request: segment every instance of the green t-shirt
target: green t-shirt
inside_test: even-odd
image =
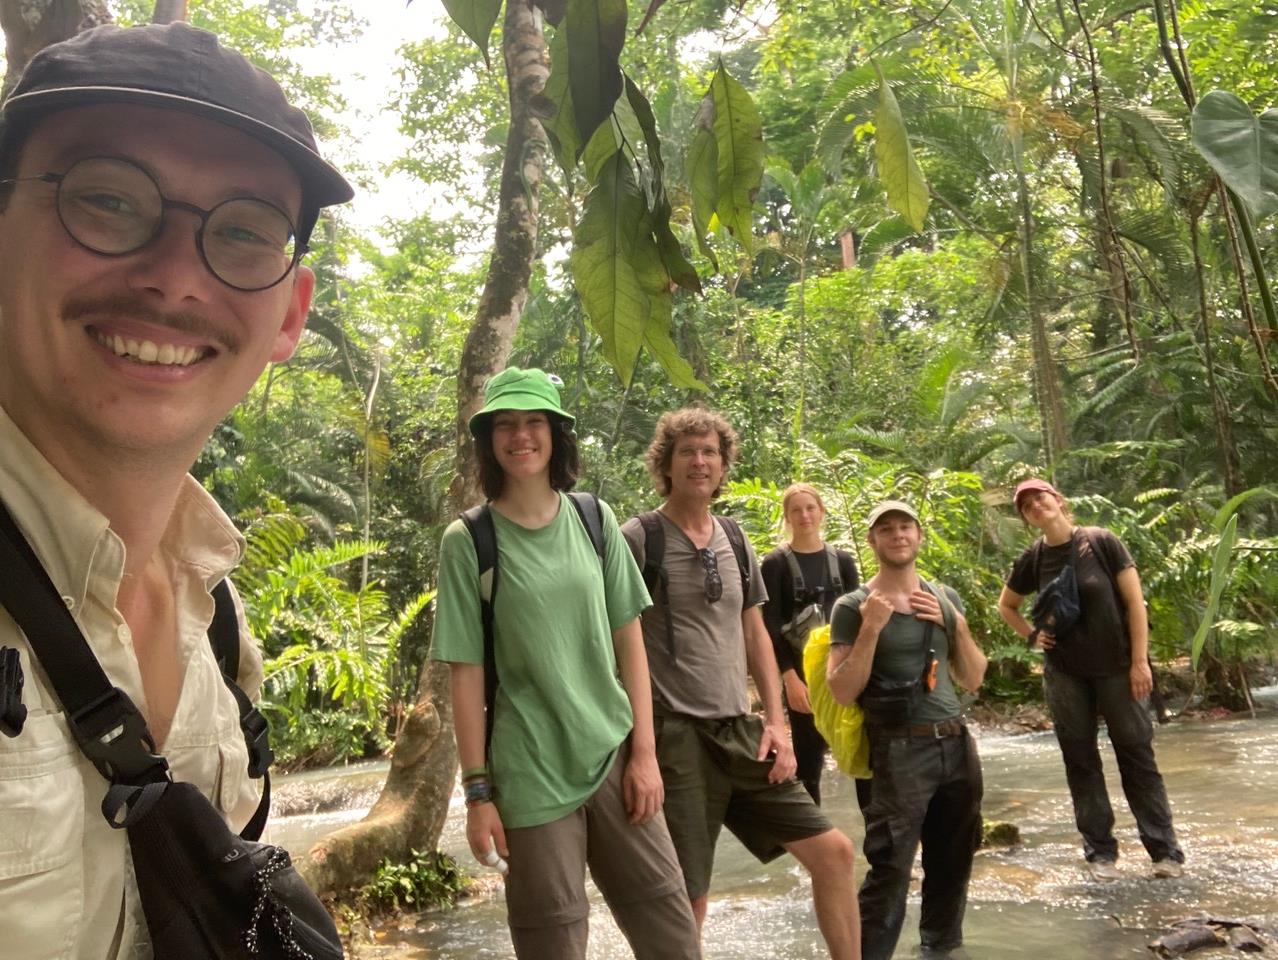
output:
[[[634,724],[628,698],[619,681],[611,633],[634,619],[651,603],[639,571],[620,534],[614,513],[601,503],[605,549],[603,566],[574,507],[563,494],[556,519],[540,529],[526,529],[492,510],[498,552],[498,585],[494,607],[494,646],[499,683],[489,765],[498,810],[506,827],[537,826],[566,816],[593,794],[608,772],[613,754]],[[442,538],[434,630],[431,657],[442,662],[484,663],[477,560],[473,543],[461,519],[449,525]]]
[[[870,682],[907,681],[921,675],[926,658],[926,649],[932,649],[940,663],[935,689],[915,698],[911,723],[934,723],[960,716],[961,708],[948,665],[952,652],[945,630],[937,625],[933,625],[927,648],[923,646],[928,623],[911,614],[904,614],[894,611],[879,636],[871,669]],[[861,625],[860,605],[869,594],[869,586],[863,585],[857,590],[843,596],[835,603],[831,617],[831,644],[854,644]],[[965,611],[957,592],[948,586],[933,584],[934,588],[942,591],[960,614]]]

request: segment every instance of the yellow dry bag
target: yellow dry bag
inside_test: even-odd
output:
[[[829,689],[826,677],[827,661],[830,645],[830,625],[823,625],[813,629],[809,634],[804,652],[804,667],[809,699],[816,727],[826,741],[839,769],[845,774],[860,779],[869,779],[872,775],[869,768],[869,744],[865,729],[862,708],[856,704],[846,706],[837,702]]]

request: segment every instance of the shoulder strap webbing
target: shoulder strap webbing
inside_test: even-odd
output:
[[[843,581],[840,573],[837,552],[827,543],[824,548],[827,560],[828,583],[835,599],[843,594]]]
[[[1089,545],[1091,552],[1108,578],[1117,601],[1121,601],[1116,577],[1112,569],[1107,555],[1101,548],[1098,541],[1093,535],[1091,528],[1085,527],[1080,527],[1084,537]]]
[[[570,500],[587,532],[595,552],[602,564],[605,560],[605,548],[601,504],[599,499],[594,493],[583,491],[575,491],[568,494]]]
[[[933,584],[920,577],[920,583],[923,588],[936,597],[941,608],[945,632],[952,644],[956,637],[957,623],[957,611],[952,602],[946,594],[944,586],[937,584]]]
[[[664,566],[665,534],[659,511],[643,511],[638,516],[644,535],[644,559],[642,577],[652,599],[661,604],[665,622],[667,651],[673,661],[676,657],[672,612],[668,600],[668,575]]]
[[[743,531],[735,519],[727,516],[715,515],[715,519],[726,535],[732,547],[739,569],[742,587],[742,610],[747,607],[751,577],[750,561]]]
[[[242,838],[256,841],[262,836],[269,813],[271,791],[269,769],[274,759],[269,737],[269,725],[264,717],[238,684],[239,644],[240,637],[237,613],[229,584],[223,579],[211,591],[216,607],[207,633],[225,683],[235,699],[239,713],[240,728],[248,751],[248,772],[251,778],[263,778],[262,794],[257,810],[241,833]]]
[[[81,750],[108,781],[138,785],[168,779],[168,761],[155,753],[155,746],[145,721],[126,693],[111,684],[39,560],[5,507],[0,503],[0,602],[25,634],[64,709],[70,729]]]
[[[493,730],[495,700],[498,683],[493,622],[493,605],[498,583],[496,532],[488,504],[482,504],[462,512],[460,516],[471,537],[478,561],[479,587],[483,641],[485,702],[485,757],[489,752]]]
[[[792,593],[796,607],[806,595],[806,583],[792,546],[788,543],[782,543],[780,549],[786,561],[792,581]]]

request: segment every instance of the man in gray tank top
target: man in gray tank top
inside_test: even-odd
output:
[[[831,691],[839,703],[861,703],[870,740],[871,798],[865,810],[866,834],[863,850],[870,869],[859,893],[863,960],[890,960],[903,925],[912,864],[919,845],[923,845],[925,870],[920,932],[924,957],[961,957],[962,922],[973,855],[980,842],[982,779],[975,743],[964,725],[954,683],[974,692],[983,680],[987,660],[970,635],[959,596],[951,589],[921,580],[914,566],[924,536],[916,511],[903,501],[883,501],[868,515],[868,542],[878,560],[879,572],[868,583],[837,601],[832,612],[828,678]]]

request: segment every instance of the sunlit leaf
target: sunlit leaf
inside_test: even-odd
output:
[[[923,229],[930,200],[926,181],[911,149],[905,123],[898,103],[885,77],[880,71],[880,102],[875,114],[875,154],[879,177],[887,193],[889,207],[901,215],[916,232]]]
[[[568,0],[564,22],[567,38],[570,91],[579,136],[587,142],[599,126],[609,117],[622,90],[622,78],[618,58],[625,41],[626,12],[625,0]]]
[[[719,219],[749,254],[753,252],[753,202],[761,185],[764,166],[764,150],[761,119],[758,110],[746,89],[730,75],[720,61],[711,85],[715,111],[713,125],[718,154],[717,174],[718,186],[715,211]]]
[[[702,289],[698,275],[687,259],[682,247],[670,226],[671,206],[666,193],[664,178],[664,166],[654,113],[647,99],[627,75],[625,79],[626,99],[644,138],[652,180],[654,230],[662,259],[673,280],[681,287],[700,293]]]
[[[713,97],[708,94],[700,104],[694,123],[695,132],[687,155],[685,165],[690,186],[693,227],[700,250],[712,263],[717,272],[718,263],[706,238],[712,228],[711,224],[718,198],[718,155],[714,131],[715,107]]]
[[[654,309],[653,298],[669,298],[669,277],[661,261],[652,231],[652,221],[643,197],[623,154],[618,151],[601,169],[596,183],[587,198],[584,213],[577,227],[570,263],[574,283],[592,325],[602,338],[605,354],[623,382],[628,385]]]
[[[443,4],[449,15],[458,26],[480,49],[487,65],[491,66],[488,51],[488,42],[500,11],[502,0],[443,0]]]
[[[1220,538],[1214,557],[1212,567],[1208,602],[1197,630],[1191,642],[1191,653],[1193,668],[1197,669],[1200,657],[1208,636],[1215,622],[1221,596],[1228,581],[1229,565],[1237,534],[1238,517],[1235,513],[1230,517]]]
[[[651,319],[645,334],[644,345],[652,355],[662,366],[673,385],[680,387],[705,391],[707,386],[696,377],[693,369],[686,359],[679,355],[677,348],[670,334],[668,322],[663,325]]]
[[[569,82],[569,63],[567,31],[560,28],[554,32],[549,47],[551,69],[543,90],[535,105],[545,120],[544,127],[551,141],[557,161],[567,175],[575,168],[582,145],[576,122]]]
[[[1217,90],[1209,93],[1199,101],[1193,112],[1192,133],[1194,145],[1225,183],[1238,197],[1257,221],[1278,210],[1278,108],[1271,108],[1256,118],[1246,103],[1234,94]]]

